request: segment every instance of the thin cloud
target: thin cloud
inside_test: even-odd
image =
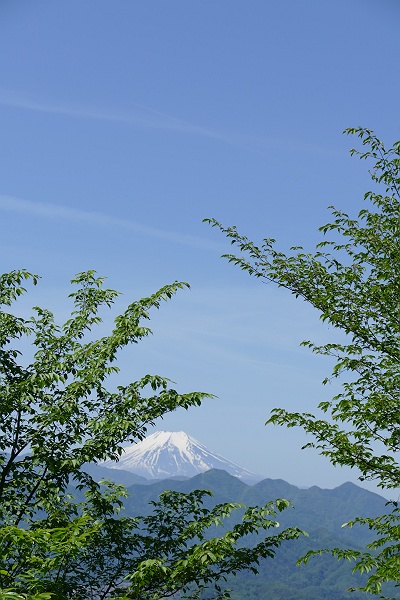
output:
[[[193,247],[205,249],[223,251],[223,245],[198,236],[183,234],[178,233],[146,226],[129,220],[93,211],[86,211],[65,206],[48,203],[30,201],[4,195],[0,195],[0,210],[5,211],[46,218],[73,222],[84,223],[94,227],[101,227],[132,231],[143,235]]]
[[[271,137],[261,137],[232,132],[224,132],[197,125],[179,118],[133,102],[128,110],[110,109],[78,104],[54,102],[49,103],[0,89],[0,104],[11,107],[50,114],[108,122],[121,123],[132,127],[166,131],[209,138],[231,145],[244,148],[262,155],[267,155],[272,151],[292,152],[298,154],[306,152],[313,154],[339,155],[338,152],[326,147],[294,140]]]
[[[81,118],[120,123],[136,127],[169,130],[181,133],[192,134],[224,140],[223,134],[204,127],[199,126],[139,104],[133,103],[129,111],[123,111],[115,109],[107,109],[98,107],[59,103],[48,103],[24,97],[16,94],[0,91],[0,103],[6,106],[39,112]]]

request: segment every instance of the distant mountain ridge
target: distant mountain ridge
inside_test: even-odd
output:
[[[126,502],[126,510],[132,514],[147,514],[152,508],[148,503],[155,499],[166,489],[188,493],[196,489],[206,489],[211,491],[213,496],[205,501],[208,506],[226,502],[238,502],[248,506],[260,505],[277,498],[284,498],[291,501],[294,508],[285,511],[279,515],[279,521],[282,527],[298,526],[310,533],[316,529],[322,529],[342,539],[355,540],[361,544],[370,542],[373,536],[368,527],[343,528],[342,524],[359,515],[378,516],[388,511],[387,500],[377,494],[364,489],[350,482],[345,483],[333,489],[324,489],[316,486],[306,489],[301,489],[281,479],[265,479],[253,485],[247,484],[224,471],[213,469],[183,481],[172,479],[134,484],[128,487],[129,497]]]
[[[100,465],[109,469],[121,469],[148,479],[164,479],[172,477],[185,477],[189,478],[212,469],[220,469],[247,483],[255,483],[263,479],[262,477],[242,467],[210,450],[199,441],[182,431],[176,432],[159,431],[149,436],[143,441],[125,448],[120,460],[116,462],[108,460]]]

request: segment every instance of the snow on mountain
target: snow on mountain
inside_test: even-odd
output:
[[[108,468],[121,469],[152,479],[162,479],[174,476],[181,476],[192,477],[198,474],[214,468],[225,470],[230,474],[248,483],[255,483],[263,478],[255,474],[211,451],[198,441],[184,432],[175,432],[159,431],[149,436],[143,441],[125,448],[119,462],[105,461],[102,465]]]

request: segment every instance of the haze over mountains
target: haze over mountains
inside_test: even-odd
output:
[[[101,465],[110,469],[121,469],[148,479],[163,479],[173,477],[191,477],[212,469],[220,469],[247,483],[253,484],[264,478],[211,451],[200,442],[184,432],[175,432],[159,431],[149,436],[143,441],[125,448],[119,462],[106,461]]]

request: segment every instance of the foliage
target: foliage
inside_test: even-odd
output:
[[[322,239],[314,253],[306,253],[302,247],[293,247],[289,254],[275,250],[275,239],[265,239],[260,247],[241,235],[235,227],[225,228],[215,220],[207,220],[218,228],[241,250],[242,255],[227,254],[226,258],[253,276],[275,283],[308,302],[318,310],[322,320],[345,333],[344,342],[318,346],[309,341],[302,342],[315,353],[334,357],[335,363],[331,378],[326,378],[325,384],[332,378],[344,378],[340,393],[330,401],[319,403],[321,417],[308,413],[289,412],[283,409],[275,409],[267,422],[290,427],[299,426],[314,437],[314,441],[306,446],[314,446],[335,465],[346,465],[360,470],[360,479],[374,479],[381,488],[400,488],[400,470],[397,453],[400,448],[399,404],[400,366],[400,141],[388,149],[369,129],[347,129],[346,134],[357,135],[365,147],[364,151],[351,150],[351,154],[358,154],[360,158],[374,160],[371,175],[374,189],[363,196],[371,207],[362,209],[355,218],[332,207],[333,221],[320,228],[321,233],[333,239]],[[364,590],[379,595],[383,581],[400,581],[400,527],[398,506],[394,503],[391,513],[380,518],[361,518],[354,521],[367,524],[379,537],[370,547],[371,552],[361,553],[334,551],[335,555],[357,561],[354,570],[372,572]]]
[[[95,339],[91,330],[101,322],[100,309],[113,305],[117,292],[103,287],[103,280],[92,271],[78,274],[72,283],[78,288],[70,295],[75,307],[65,325],[58,326],[51,311],[36,307],[36,315],[28,319],[16,316],[9,308],[24,291],[24,281],[37,283],[38,277],[22,270],[0,276],[0,357],[0,599],[47,600],[51,597],[62,599],[148,598],[153,600],[180,592],[195,596],[205,587],[215,584],[218,597],[218,581],[227,571],[254,570],[259,557],[271,556],[282,541],[297,537],[300,532],[294,528],[263,540],[253,548],[245,549],[240,546],[241,539],[251,532],[266,529],[274,525],[274,510],[282,510],[288,504],[284,501],[247,510],[242,523],[220,537],[205,542],[203,533],[212,525],[217,525],[237,507],[230,503],[207,510],[202,507],[203,491],[185,494],[165,493],[154,506],[154,515],[141,518],[124,517],[121,513],[126,492],[123,486],[104,481],[99,484],[85,471],[84,464],[119,458],[124,442],[141,440],[156,419],[179,407],[187,408],[200,404],[207,394],[196,392],[180,394],[173,389],[168,379],[155,375],[146,375],[138,381],[108,389],[105,381],[120,370],[116,364],[118,352],[129,344],[137,343],[152,332],[142,324],[152,310],[188,284],[176,282],[162,288],[150,297],[134,302],[118,317],[110,335]],[[30,338],[35,349],[32,361],[22,359]]]

